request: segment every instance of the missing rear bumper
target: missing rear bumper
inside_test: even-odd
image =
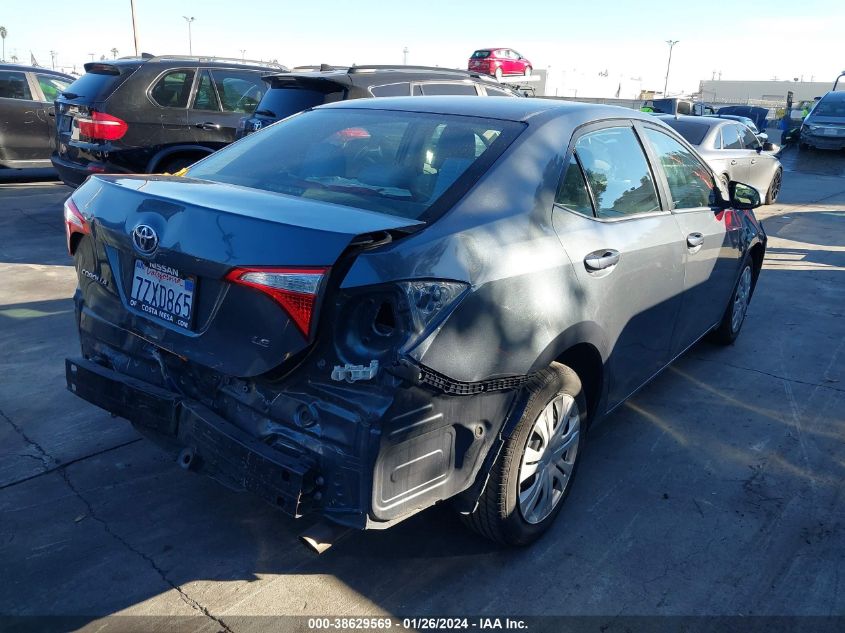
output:
[[[180,465],[206,474],[234,489],[247,490],[261,497],[293,517],[299,517],[308,512],[317,485],[313,464],[303,455],[285,454],[260,442],[199,403],[141,381],[133,379],[92,362],[80,359],[66,359],[66,377],[68,389],[80,397],[113,414],[128,419],[140,431],[164,447],[180,453]]]

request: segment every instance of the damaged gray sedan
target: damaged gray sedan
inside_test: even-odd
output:
[[[589,427],[641,387],[706,333],[727,344],[738,336],[763,260],[766,236],[751,209],[760,204],[759,192],[739,182],[724,186],[678,134],[654,118],[621,108],[545,100],[422,98],[347,101],[303,112],[236,143],[197,163],[183,176],[92,176],[64,204],[68,246],[78,270],[77,311],[82,357],[66,360],[67,387],[77,395],[131,422],[140,432],[172,452],[181,467],[206,473],[232,488],[254,492],[293,517],[318,513],[335,526],[385,528],[447,498],[473,529],[497,542],[525,545],[552,524],[573,484]]]

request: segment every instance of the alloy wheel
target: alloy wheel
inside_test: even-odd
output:
[[[773,203],[777,199],[781,187],[782,179],[782,174],[780,170],[778,170],[773,177],[770,187],[770,199]]]
[[[571,479],[580,442],[580,412],[574,397],[568,394],[559,394],[547,405],[536,419],[528,438],[519,471],[518,498],[519,509],[526,522],[536,525],[548,517],[561,501]]]
[[[746,266],[741,275],[737,287],[734,298],[731,321],[731,327],[733,332],[737,332],[742,324],[747,311],[750,298],[752,276],[750,266]]]

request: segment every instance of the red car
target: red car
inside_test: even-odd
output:
[[[513,49],[503,48],[486,48],[476,50],[469,59],[468,70],[476,72],[483,72],[500,78],[504,75],[520,75],[529,76],[533,70],[531,62]]]

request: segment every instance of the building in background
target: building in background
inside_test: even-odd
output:
[[[704,80],[700,83],[700,98],[704,101],[717,104],[722,103],[760,105],[765,105],[769,103],[782,103],[786,101],[788,91],[793,91],[793,101],[811,100],[823,95],[832,89],[833,81],[819,82],[783,81],[750,81]]]

